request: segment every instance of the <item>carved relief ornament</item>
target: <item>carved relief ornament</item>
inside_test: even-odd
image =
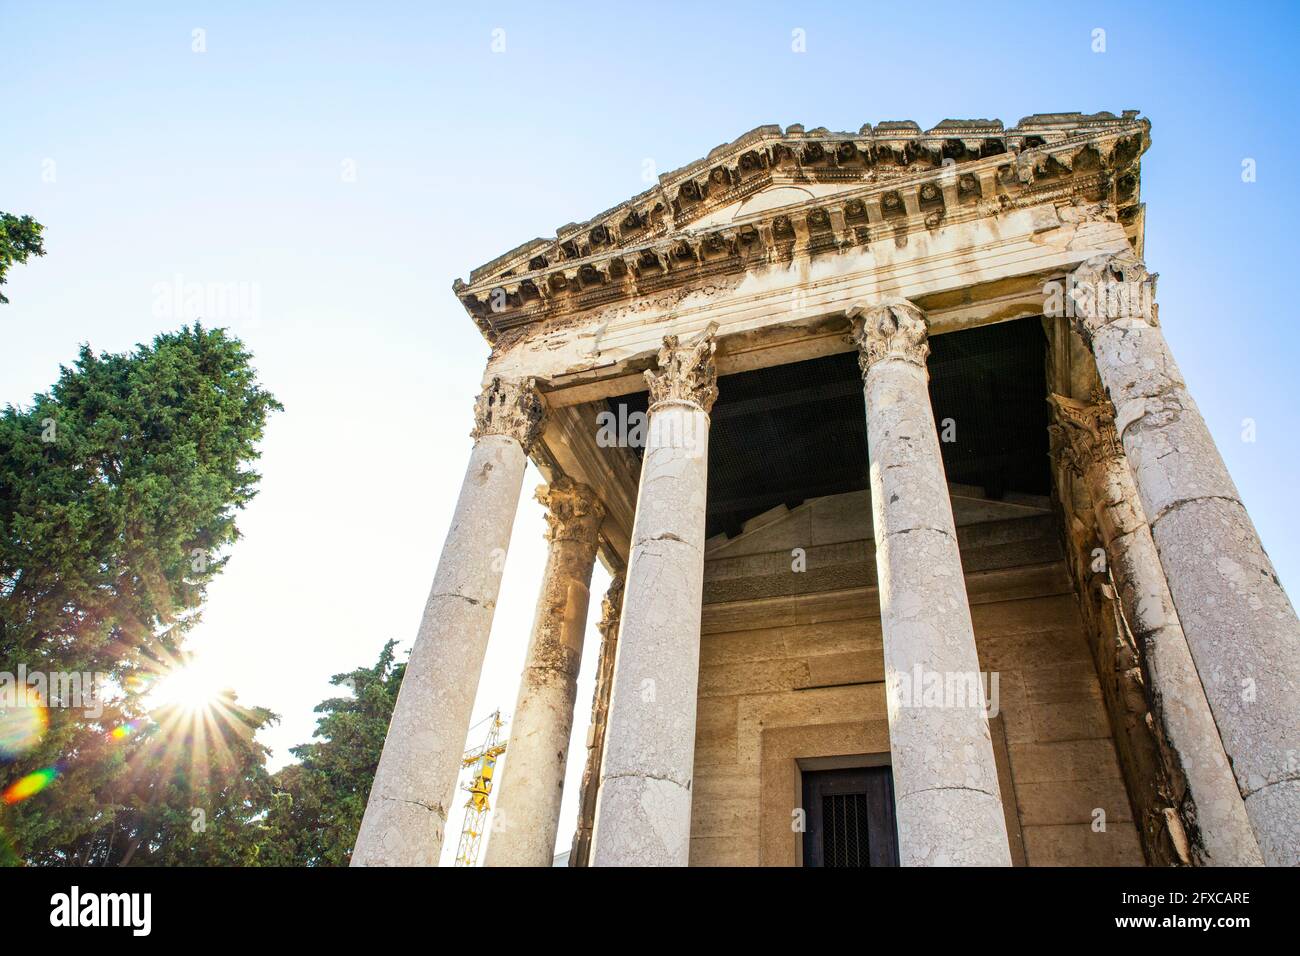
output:
[[[1072,325],[1086,343],[1091,344],[1092,336],[1106,326],[1121,320],[1154,326],[1159,324],[1155,296],[1158,274],[1150,272],[1142,261],[1130,249],[1090,257],[1071,274],[1066,291],[1068,298],[1067,315]]]
[[[475,425],[470,435],[476,439],[491,435],[500,435],[516,438],[527,455],[540,436],[543,428],[545,408],[534,379],[509,380],[493,377],[475,402]]]
[[[558,476],[548,484],[538,488],[534,497],[546,508],[545,518],[548,526],[546,536],[547,540],[569,540],[582,542],[594,549],[597,543],[597,535],[605,514],[604,506],[590,486],[562,476]]]
[[[718,326],[711,322],[701,333],[686,343],[681,343],[676,335],[665,336],[658,357],[656,370],[644,372],[649,390],[651,411],[660,403],[684,403],[696,406],[709,413],[717,397],[714,332]]]
[[[1057,423],[1051,426],[1060,456],[1079,475],[1084,476],[1094,464],[1122,457],[1123,449],[1115,427],[1114,409],[1109,400],[1097,390],[1089,403],[1056,394],[1049,395],[1049,400],[1056,412]]]
[[[906,299],[889,298],[870,306],[859,305],[849,309],[848,314],[853,323],[851,339],[859,348],[859,363],[864,378],[870,368],[878,362],[890,359],[906,361],[924,367],[929,353],[927,323],[923,312]]]

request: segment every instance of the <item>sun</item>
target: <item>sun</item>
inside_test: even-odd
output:
[[[210,710],[223,694],[224,688],[218,675],[210,668],[204,667],[200,662],[191,662],[169,672],[160,679],[150,695],[157,705],[175,707],[194,712]]]

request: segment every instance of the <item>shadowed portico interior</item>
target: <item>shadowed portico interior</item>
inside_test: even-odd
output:
[[[867,434],[861,407],[861,374],[855,353],[844,353],[722,377],[713,411],[709,445],[708,536],[738,534],[745,521],[781,503],[792,507],[808,499],[867,488]],[[930,394],[935,420],[941,424],[943,465],[950,482],[981,487],[993,500],[1008,492],[1042,495],[1050,493],[1044,336],[1040,319],[1027,318],[933,338],[929,360]],[[607,401],[616,421],[627,421],[647,410],[647,393],[641,392]]]

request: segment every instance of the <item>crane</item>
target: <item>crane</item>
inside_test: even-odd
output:
[[[506,750],[507,741],[501,739],[502,717],[499,709],[488,718],[489,726],[487,737],[481,745],[466,751],[463,757],[463,768],[475,768],[471,781],[461,787],[469,793],[455,866],[471,867],[476,865],[483,835],[486,830],[490,808],[489,800],[497,758]]]

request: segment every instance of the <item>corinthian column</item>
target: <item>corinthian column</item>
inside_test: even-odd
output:
[[[927,327],[923,313],[904,299],[889,299],[878,305],[850,310],[864,379],[877,566],[886,672],[890,742],[901,865],[1010,866],[1011,858],[981,682],[981,675],[949,496],[927,386]],[[959,699],[936,701],[922,690],[936,685],[963,689]]]
[[[549,549],[529,647],[511,727],[508,751],[497,797],[496,816],[485,857],[485,866],[552,866],[590,594],[589,589],[604,508],[590,487],[561,477],[537,491],[537,498],[547,509]]]
[[[712,327],[687,345],[668,335],[658,355],[658,371],[646,373],[650,395],[649,424],[626,578],[622,620],[592,848],[592,866],[684,866],[688,863],[703,580],[709,413],[717,394]]]
[[[1295,755],[1300,748],[1300,624],[1203,420],[1184,383],[1158,323],[1154,297],[1156,279],[1131,252],[1094,256],[1073,273],[1068,306],[1075,327],[1092,349],[1101,379],[1116,410],[1116,424],[1185,635],[1266,863],[1283,865],[1300,863],[1300,776]]]
[[[581,784],[578,819],[569,860],[570,867],[585,867],[589,864],[596,803],[614,673],[618,634],[624,591],[624,576],[620,573],[612,579],[602,602],[602,616],[598,628],[602,637],[592,704],[590,729],[587,743],[588,753]]]
[[[487,644],[528,453],[541,432],[543,405],[532,381],[507,382],[494,378],[476,402],[475,442],[416,640],[412,649],[352,857],[352,865],[436,865],[439,858]]]
[[[1139,648],[1153,715],[1179,764],[1178,769],[1187,783],[1191,806],[1183,808],[1199,836],[1195,852],[1202,865],[1259,865],[1263,862],[1169,591],[1150,530],[1140,506],[1115,428],[1111,402],[1098,395],[1091,404],[1052,394],[1066,461],[1082,480],[1088,492],[1124,615]]]

